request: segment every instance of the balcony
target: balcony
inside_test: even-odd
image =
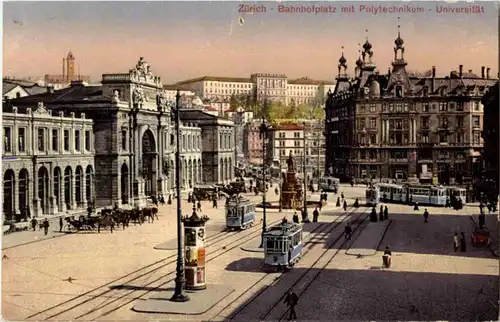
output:
[[[408,162],[408,158],[390,158],[389,161],[390,163],[395,164],[400,164],[404,163],[407,164]]]

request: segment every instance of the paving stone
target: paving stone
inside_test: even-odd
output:
[[[186,291],[186,295],[189,295],[190,300],[186,302],[176,302],[170,301],[170,299],[174,293],[174,287],[172,286],[169,291],[162,292],[146,300],[137,302],[133,308],[133,310],[138,312],[172,314],[197,315],[202,314],[206,312],[234,291],[234,289],[225,285],[211,284],[213,285],[207,285],[207,289],[198,291]]]

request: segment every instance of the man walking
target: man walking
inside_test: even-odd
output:
[[[63,218],[61,215],[59,218],[59,224],[60,232],[62,232],[63,224]]]
[[[287,295],[284,302],[289,308],[289,312],[290,312],[288,320],[292,320],[297,319],[297,314],[296,316],[295,308],[297,304],[298,300],[298,297],[296,293],[291,290]]]

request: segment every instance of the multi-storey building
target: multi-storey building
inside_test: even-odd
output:
[[[66,58],[62,59],[62,75],[51,75],[49,74],[45,75],[44,80],[46,86],[51,86],[56,89],[60,89],[70,85],[72,81],[80,81],[88,83],[90,82],[90,77],[80,75],[79,67],[77,66],[75,57],[70,50]]]
[[[3,126],[3,210],[5,219],[18,219],[33,216],[51,215],[63,212],[86,208],[95,198],[94,183],[95,178],[94,173],[94,144],[93,121],[87,118],[84,113],[77,115],[70,113],[66,115],[62,112],[54,113],[46,108],[43,103],[39,102],[21,111],[16,107],[5,104],[3,108],[2,120]]]
[[[263,145],[262,138],[260,132],[260,127],[262,123],[260,120],[253,119],[253,120],[246,124],[243,130],[243,151],[245,158],[249,163],[254,164],[263,164]]]
[[[163,85],[164,92],[164,96],[167,101],[171,102],[175,101],[177,92],[178,90],[185,103],[186,107],[192,107],[193,103],[193,101],[198,97],[196,97],[194,92],[179,85]]]
[[[286,169],[286,161],[291,153],[293,157],[296,165],[296,171],[299,173],[303,173],[303,159],[306,152],[304,148],[305,144],[304,131],[304,126],[300,124],[285,123],[281,124],[277,124],[271,127],[268,132],[268,137],[266,158],[269,165],[275,166],[281,169]]]
[[[452,72],[446,77],[436,77],[436,68],[432,67],[432,75],[428,77],[410,77],[406,71],[407,63],[403,56],[404,52],[403,40],[398,34],[395,44],[392,69],[384,76],[375,71],[376,67],[372,60],[373,53],[372,46],[367,40],[363,47],[362,57],[356,61],[355,78],[350,80],[346,75],[347,67],[346,60],[343,54],[339,62],[339,73],[335,91],[329,95],[326,104],[327,161],[326,171],[345,179],[352,177],[363,178],[395,178],[447,184],[471,182],[474,174],[478,172],[480,167],[479,156],[482,145],[481,133],[483,106],[480,100],[488,88],[497,81],[489,77],[489,68],[482,67],[480,77],[471,72],[465,74],[461,64],[458,72]]]
[[[499,165],[499,103],[499,94],[500,90],[498,81],[494,86],[489,89],[482,99],[482,103],[484,106],[484,118],[482,136],[484,142],[484,146],[482,156],[484,164],[484,170],[483,175],[485,180],[483,181],[488,182],[484,190],[492,191],[494,195],[498,195]]]
[[[42,93],[48,90],[47,88],[40,85],[39,83],[31,81],[5,77],[3,80],[3,87],[2,96],[4,101],[36,94]]]
[[[314,80],[304,77],[294,80],[288,80],[285,74],[265,74],[259,73],[257,74],[252,74],[250,78],[216,77],[207,76],[179,82],[175,85],[181,85],[185,88],[194,92],[203,99],[221,103],[224,109],[229,108],[230,99],[232,95],[241,96],[245,96],[260,102],[266,97],[270,101],[279,101],[286,104],[300,104],[305,103],[314,104],[323,102],[328,91],[333,89],[335,85],[334,82]]]
[[[304,120],[304,129],[306,141],[306,152],[308,169],[307,172],[312,174],[312,177],[317,177],[321,176],[324,172],[325,166],[325,122],[321,120]]]
[[[78,117],[83,114],[93,120],[95,158],[96,206],[133,204],[140,206],[144,205],[147,197],[170,194],[174,188],[175,179],[170,178],[177,173],[171,152],[175,150],[174,139],[174,128],[171,118],[171,109],[172,103],[167,100],[160,78],[153,75],[150,67],[142,57],[136,66],[127,73],[111,74],[104,74],[100,86],[88,86],[79,81],[73,81],[70,87],[59,90],[50,90],[44,93],[15,99],[8,102],[22,111],[40,101],[55,111],[73,112]],[[213,161],[208,155],[214,155],[225,160],[227,155],[234,156],[234,145],[222,148],[204,132],[228,132],[226,128],[232,126],[232,122],[211,116],[210,122],[203,122],[205,113],[193,109],[189,110],[199,112],[197,120],[183,119],[184,124],[183,129],[186,133],[186,149],[180,152],[185,156],[179,170],[183,177],[184,187],[187,188],[196,182],[196,178],[202,177],[202,182],[222,182],[223,177],[229,179],[232,168],[223,163]],[[201,128],[203,154],[200,161],[198,148],[189,148],[189,140],[199,136],[200,130],[188,124],[194,124]],[[185,95],[181,102],[183,108],[187,105]],[[226,176],[213,176],[212,173],[222,173]]]
[[[203,183],[202,170],[202,129],[197,125],[190,123],[184,123],[180,125],[181,138],[180,145],[181,150],[180,153],[182,169],[181,186],[181,190],[190,189],[195,185]],[[175,167],[174,161],[175,159],[175,149],[169,149],[172,151],[170,156],[171,168]],[[175,176],[170,176],[169,179],[170,180],[169,185],[174,188],[175,184]],[[175,145],[175,135],[173,138],[172,145]]]

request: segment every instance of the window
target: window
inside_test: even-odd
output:
[[[443,128],[447,128],[448,126],[448,121],[447,117],[444,117],[440,118],[440,127]]]
[[[456,110],[459,111],[464,111],[464,103],[462,102],[458,102],[456,105]]]
[[[127,151],[127,130],[122,130],[121,133],[121,147],[123,151]]]
[[[461,133],[457,133],[456,136],[456,143],[462,143],[463,141],[463,134]]]
[[[75,151],[80,151],[80,130],[75,130]]]
[[[442,143],[447,143],[448,141],[448,135],[446,134],[440,134],[439,137],[439,142]]]
[[[439,111],[447,111],[448,109],[448,107],[447,102],[440,102],[439,105]]]
[[[376,136],[377,135],[374,134],[370,135],[370,144],[376,144]]]
[[[422,124],[421,122],[421,126],[423,129],[427,129],[429,128],[430,118],[431,117],[426,116],[424,117],[422,117],[421,120]]]
[[[38,150],[41,151],[45,151],[45,129],[41,128],[39,128],[38,131]]]
[[[429,143],[429,134],[427,133],[423,133],[421,139],[422,143]]]
[[[428,89],[426,88],[424,88],[422,93],[424,97],[427,97],[428,95]]]
[[[301,145],[300,146],[300,141],[294,141],[294,146],[296,147],[300,147]]]
[[[365,128],[365,119],[363,118],[359,120],[359,129],[361,130]]]
[[[371,160],[375,160],[377,159],[376,152],[374,151],[370,151],[370,158]]]
[[[69,136],[70,136],[69,130],[64,130],[64,151],[68,151],[70,150],[70,146],[69,141],[70,143],[69,139],[70,140]]]
[[[59,147],[58,145],[59,141],[58,134],[58,130],[56,129],[52,129],[52,150],[57,152],[58,150],[59,152]]]
[[[479,127],[480,125],[480,117],[478,116],[473,116],[473,126],[475,127]]]
[[[24,128],[18,128],[18,148],[19,152],[25,152],[25,145],[26,129]]]
[[[480,106],[479,102],[473,102],[473,107],[474,111],[478,111],[480,110]]]
[[[376,104],[371,104],[370,107],[370,112],[372,113],[376,112]]]
[[[361,104],[359,106],[359,111],[360,113],[364,113],[365,111],[365,105]]]
[[[423,103],[422,108],[423,112],[429,112],[429,103]]]
[[[449,105],[449,109],[455,109],[456,107],[456,103],[454,102],[450,102]]]
[[[12,139],[12,135],[11,128],[9,127],[4,127],[4,152],[12,152],[12,145],[11,147]]]
[[[395,128],[398,129],[402,129],[402,121],[400,120],[395,120]]]
[[[362,150],[361,152],[360,150],[360,159],[366,159],[366,151]]]
[[[89,130],[85,131],[85,149],[86,151],[90,151],[91,149],[91,134]]]
[[[473,139],[473,144],[478,145],[480,144],[480,132],[474,132]]]
[[[464,124],[463,120],[464,120],[463,116],[457,116],[456,119],[456,125],[458,128],[462,128],[463,126],[463,122]]]
[[[396,97],[403,97],[403,87],[399,85],[400,86],[396,86],[396,92],[395,90]]]
[[[300,132],[294,132],[294,138],[300,138]]]
[[[376,128],[376,118],[371,118],[370,121],[370,128]]]

